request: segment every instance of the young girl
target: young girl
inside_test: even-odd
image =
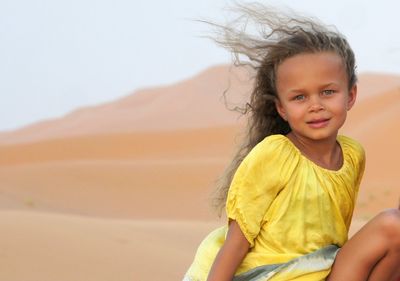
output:
[[[241,16],[227,27],[216,25],[224,35],[216,41],[231,49],[236,56],[236,63],[249,65],[256,70],[255,86],[246,110],[250,114],[246,139],[233,161],[221,186],[222,194],[219,200],[226,201],[227,225],[210,233],[201,244],[184,280],[219,280],[310,280],[351,281],[355,280],[386,281],[396,280],[400,274],[400,210],[387,210],[376,216],[348,241],[348,233],[357,194],[364,169],[365,160],[363,148],[355,140],[337,134],[345,121],[347,113],[355,103],[357,91],[354,54],[347,41],[340,33],[313,20],[296,16],[285,16],[258,4],[248,4],[239,7]],[[254,33],[246,34],[246,27],[250,20],[259,24],[260,39]],[[246,62],[239,61],[244,54],[250,59]]]

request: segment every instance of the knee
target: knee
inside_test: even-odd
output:
[[[388,209],[378,214],[376,218],[379,231],[391,247],[395,247],[400,249],[400,211],[397,209]]]

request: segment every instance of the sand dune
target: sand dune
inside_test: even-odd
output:
[[[242,100],[241,96],[247,94],[250,85],[245,71],[232,70],[226,66],[217,66],[209,69],[195,77],[174,85],[138,91],[128,96],[113,102],[79,109],[61,118],[36,123],[14,131],[0,133],[0,144],[26,143],[53,139],[68,138],[80,136],[124,133],[174,130],[216,127],[230,125],[237,125],[236,115],[225,109],[224,100],[220,97],[226,89],[232,89],[228,92],[230,99],[228,107],[234,107],[235,103]]]
[[[183,159],[191,159],[206,156],[224,156],[231,152],[234,144],[237,139],[235,134],[239,132],[238,128],[232,126],[216,127],[209,128],[180,130],[160,132],[131,133],[117,134],[93,135],[72,138],[56,139],[30,143],[16,144],[11,144],[0,146],[0,165],[10,165],[59,161],[72,161],[81,159],[100,160],[127,159],[161,159],[166,158]]]
[[[222,225],[224,221],[210,221],[142,220],[129,220],[94,218],[78,216],[18,211],[4,211],[0,212],[0,223],[2,227],[2,238],[0,244],[2,251],[0,259],[1,264],[0,279],[10,281],[27,281],[31,280],[52,281],[68,281],[72,280],[81,281],[106,281],[113,280],[117,281],[146,280],[180,280],[192,260],[199,241],[210,231]],[[357,228],[363,225],[364,221],[356,221],[352,223]]]
[[[229,83],[228,74],[231,78],[230,94],[236,102],[248,91],[250,85],[244,73],[230,72],[226,65],[210,69],[193,78],[174,85],[141,91],[114,102],[78,110],[62,118],[38,123],[15,131],[0,133],[0,224],[2,228],[0,279],[9,281],[52,280],[179,280],[193,257],[195,248],[208,231],[221,224],[208,206],[214,182],[223,170],[240,140],[237,135],[243,127],[244,119],[238,119],[238,115],[226,110],[219,97]],[[358,104],[351,112],[343,132],[359,140],[365,147],[367,154],[367,165],[352,226],[352,234],[380,209],[396,206],[400,192],[400,183],[397,177],[397,163],[400,158],[398,121],[400,117],[400,77],[366,73],[360,76]]]
[[[216,171],[222,169],[223,161],[217,158],[193,160],[176,161],[172,160],[143,162],[131,161],[89,161],[55,162],[32,165],[19,165],[0,169],[0,204],[5,208],[12,209],[37,210],[107,217],[131,218],[194,219],[209,219],[214,217],[208,207],[209,194],[211,193],[212,179],[216,177]]]
[[[58,139],[54,139],[38,142],[0,146],[0,163],[3,167],[0,172],[0,199],[3,204],[26,209],[34,206],[36,210],[49,210],[107,216],[166,218],[170,216],[180,218],[189,218],[203,219],[212,217],[207,202],[215,181],[232,155],[234,146],[239,140],[234,138],[239,129],[230,126],[185,130],[116,134]],[[398,91],[390,91],[360,101],[351,113],[344,132],[360,141],[366,149],[368,158],[365,176],[360,193],[355,216],[369,218],[380,210],[397,204],[400,190],[396,167],[397,160],[400,156],[400,150],[396,148],[400,140],[396,122],[399,117]],[[174,205],[177,200],[185,206],[184,211]],[[156,206],[164,206],[169,212],[164,212]],[[196,207],[194,212],[192,206]]]
[[[182,277],[192,258],[198,241],[210,230],[218,226],[220,222],[185,221],[165,220],[114,220],[65,215],[16,211],[0,211],[0,223],[2,230],[0,265],[1,263],[0,280],[15,281],[65,281],[106,281],[113,280],[117,281],[146,280],[178,280]]]
[[[43,141],[51,139],[60,139],[83,136],[142,132],[205,128],[225,126],[238,126],[237,114],[226,109],[222,95],[226,90],[228,99],[227,107],[232,108],[243,103],[248,95],[253,82],[249,78],[252,74],[246,70],[220,65],[208,69],[194,77],[173,85],[140,90],[132,94],[112,102],[78,109],[61,118],[36,123],[13,131],[0,133],[0,144],[10,144]],[[359,76],[359,94],[358,99],[361,101],[382,93],[396,90],[400,88],[400,76],[366,73]]]
[[[400,76],[396,75],[392,75],[379,73],[363,73],[359,75],[358,84],[358,99],[359,101],[375,96],[379,95],[385,92],[389,92],[400,88]]]
[[[397,120],[400,120],[400,89],[396,89],[366,98],[358,103],[352,111],[347,124],[344,129],[345,133],[352,136],[361,142],[366,150],[367,160],[366,168],[355,216],[369,218],[384,208],[393,207],[398,205],[400,196],[400,181],[398,177],[397,163],[400,158],[400,149],[397,147],[400,142],[400,133]]]
[[[50,281],[68,281],[72,280],[81,281],[106,281],[113,280],[117,281],[146,280],[180,280],[190,264],[199,242],[213,229],[222,225],[224,221],[210,221],[142,220],[130,220],[95,218],[79,216],[19,211],[4,211],[0,212],[0,224],[2,228],[2,238],[0,244],[2,251],[0,258],[1,265],[0,279],[10,281],[27,281],[31,280]],[[353,227],[358,228],[364,225],[364,221],[353,221]]]
[[[226,165],[234,143],[234,128],[227,127],[174,132],[125,135],[115,135],[58,140],[29,144],[24,144],[0,147],[0,203],[9,208],[15,208],[84,214],[93,216],[147,218],[205,219],[214,217],[209,208],[209,199],[214,181]],[[177,146],[177,139],[181,140]]]

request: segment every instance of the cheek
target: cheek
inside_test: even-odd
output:
[[[342,100],[338,100],[333,104],[332,109],[334,111],[339,114],[343,114],[347,112],[348,106],[347,100],[345,99],[340,99]]]
[[[339,122],[343,124],[346,119],[348,110],[347,109],[347,104],[344,100],[337,102],[331,109],[331,111],[336,117]]]
[[[288,106],[286,112],[287,110],[287,115],[289,119],[296,119],[301,117],[305,114],[306,110],[305,111],[305,106],[299,105],[301,104],[297,104],[295,105],[290,105]]]

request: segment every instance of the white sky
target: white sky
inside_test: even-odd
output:
[[[127,0],[0,0],[0,130],[8,130],[44,119],[62,116],[75,108],[106,102],[131,93],[140,88],[173,83],[192,76],[209,66],[230,61],[230,55],[210,41],[199,37],[207,31],[207,27],[186,19],[204,17],[223,22],[222,8],[232,2],[227,0],[171,0],[167,1]],[[359,72],[374,71],[400,74],[400,32],[396,23],[399,17],[400,2],[394,0],[368,1],[338,0],[334,1],[300,0],[272,1],[265,2],[276,5],[284,4],[299,11],[315,16],[327,23],[336,25],[348,38],[356,54]]]

